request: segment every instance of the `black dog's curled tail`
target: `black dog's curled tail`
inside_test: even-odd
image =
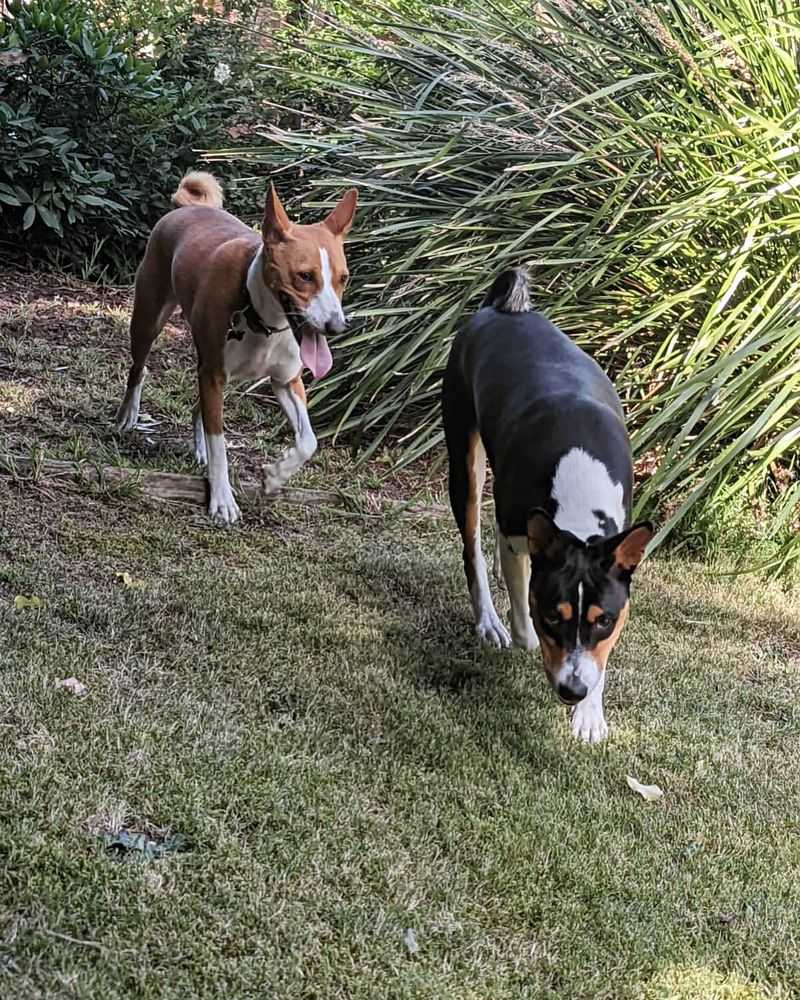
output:
[[[531,309],[528,283],[529,277],[527,271],[522,268],[514,268],[502,272],[493,282],[483,302],[483,307],[492,306],[497,310],[506,313],[521,313]]]

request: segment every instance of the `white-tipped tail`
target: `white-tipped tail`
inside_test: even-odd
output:
[[[499,311],[507,313],[521,313],[530,310],[530,304],[528,282],[528,274],[523,268],[514,268],[502,272],[493,282],[484,300],[483,306],[492,306]]]
[[[223,205],[223,191],[221,185],[212,174],[202,171],[191,171],[184,176],[172,197],[172,202],[175,207],[182,207],[190,205],[203,205],[220,209]]]

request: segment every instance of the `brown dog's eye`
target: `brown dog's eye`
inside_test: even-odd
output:
[[[608,615],[602,614],[593,622],[593,626],[598,629],[604,630],[610,627],[613,623],[613,619]]]
[[[312,272],[304,271],[298,273],[297,277],[301,280],[307,282],[311,282],[314,280],[314,276]]]
[[[340,279],[340,283],[343,287],[344,286],[346,285],[349,279],[349,274],[344,273],[341,277]]]

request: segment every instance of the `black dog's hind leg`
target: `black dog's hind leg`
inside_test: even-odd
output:
[[[463,541],[463,556],[465,573],[472,604],[476,631],[480,638],[496,646],[506,647],[512,644],[508,632],[498,617],[492,601],[486,564],[481,547],[480,520],[482,496],[486,473],[486,453],[478,431],[474,407],[458,367],[457,349],[453,348],[443,382],[442,401],[443,420],[449,460],[449,493],[452,510]]]

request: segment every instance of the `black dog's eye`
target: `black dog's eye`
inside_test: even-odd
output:
[[[311,282],[314,280],[314,276],[312,272],[305,271],[303,272],[299,272],[298,276],[302,281]]]
[[[558,627],[561,623],[561,618],[559,615],[552,614],[543,616],[543,620],[546,625],[552,628]]]
[[[610,627],[613,623],[613,619],[608,615],[602,614],[593,622],[593,626],[601,630],[604,630]]]

